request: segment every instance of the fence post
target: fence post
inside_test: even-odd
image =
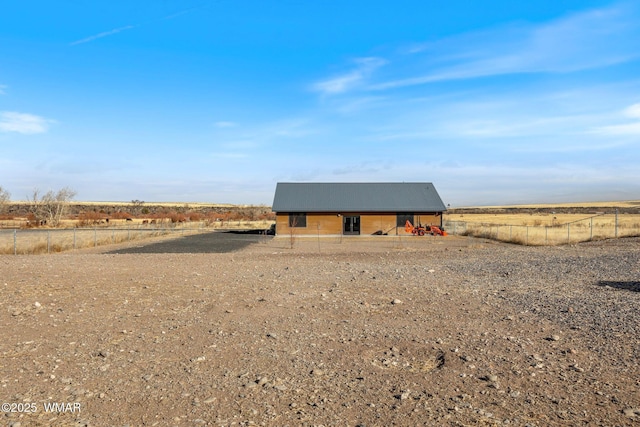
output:
[[[14,229],[14,255],[17,255],[17,229]]]
[[[545,226],[545,246],[548,245],[548,228],[549,227]]]
[[[528,246],[528,240],[529,230],[529,226],[526,226],[526,233],[525,246]]]
[[[615,238],[618,238],[618,210],[616,207],[615,212]]]
[[[567,236],[568,234],[568,239],[567,243],[570,244],[570,223],[567,223],[567,227],[568,231]]]
[[[47,231],[47,252],[49,255],[50,251],[50,231]]]
[[[73,233],[73,248],[75,251],[76,247],[76,228],[74,228]]]
[[[590,242],[593,238],[593,217],[591,217],[590,220],[590,240],[589,238]]]
[[[97,227],[94,227],[94,247],[97,247]]]
[[[512,225],[510,225],[509,228],[509,241],[513,240],[512,239]]]

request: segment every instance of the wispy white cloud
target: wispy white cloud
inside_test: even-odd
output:
[[[272,142],[279,142],[285,139],[297,139],[312,135],[318,132],[311,120],[303,117],[297,118],[286,118],[279,120],[257,125],[248,129],[242,129],[242,132],[237,135],[239,141],[245,145],[251,143],[255,147],[263,146]]]
[[[164,20],[168,20],[176,18],[190,13],[197,10],[203,9],[203,8],[207,5],[203,4],[201,5],[189,8],[173,13],[162,18]]]
[[[640,57],[636,42],[640,36],[640,25],[635,17],[637,13],[626,3],[606,9],[598,9],[575,14],[537,26],[511,26],[444,39],[409,49],[403,61],[426,61],[416,68],[424,70],[421,74],[402,77],[370,85],[369,89],[382,90],[438,82],[519,73],[562,73],[608,66],[629,61]]]
[[[142,25],[127,25],[125,26],[116,28],[93,35],[70,43],[70,45],[76,45],[91,42],[95,40],[117,34],[121,32],[133,29],[138,27]],[[195,7],[184,9],[174,13],[155,20],[153,21],[166,20],[170,20],[190,13],[197,10],[202,9],[206,5],[201,5]]]
[[[634,122],[597,127],[593,129],[593,133],[608,136],[640,136],[640,103],[636,103],[628,107],[622,112],[622,116],[638,120]]]
[[[602,127],[595,129],[595,133],[612,136],[640,136],[640,122],[635,122],[637,123],[632,123],[619,125],[615,125]]]
[[[136,28],[136,26],[132,25],[129,25],[117,28],[107,31],[96,34],[70,43],[71,46],[86,43],[102,38],[117,34],[124,31]]]
[[[24,134],[33,134],[44,133],[48,131],[49,125],[55,121],[35,115],[24,113],[4,111],[0,113],[0,132],[14,132]]]
[[[419,150],[446,145],[448,152],[484,158],[516,158],[520,161],[533,161],[531,156],[559,153],[570,153],[584,158],[595,155],[613,155],[621,150],[632,149],[637,143],[637,126],[640,107],[634,104],[640,81],[616,84],[593,84],[587,87],[581,82],[561,86],[545,84],[520,85],[515,88],[483,90],[452,90],[444,96],[420,97],[414,98],[404,92],[389,95],[381,107],[355,113],[349,125],[349,131],[341,130],[340,135],[354,136],[375,150],[379,150],[383,143],[406,144]],[[632,105],[623,111],[615,111],[615,105]]]
[[[315,133],[316,131],[307,119],[291,119],[287,120],[284,120],[268,125],[263,131],[266,137],[277,138],[285,137],[288,138],[301,138]]]
[[[217,159],[242,159],[246,158],[255,159],[263,158],[265,152],[269,152],[275,146],[279,147],[296,141],[303,140],[317,132],[306,118],[288,118],[277,121],[249,126],[237,126],[235,122],[219,122],[215,125],[223,130],[219,132],[221,134],[215,136],[208,148],[212,150],[206,154]]]
[[[633,194],[637,194],[637,172],[627,169],[614,170],[613,168],[569,163],[555,163],[548,166],[524,167],[512,167],[500,165],[485,166],[476,164],[465,164],[461,168],[453,169],[435,167],[434,174],[441,177],[436,183],[439,191],[452,206],[515,204],[537,202],[571,202],[624,199],[633,198]]]
[[[317,82],[312,85],[312,90],[319,92],[326,95],[332,95],[342,93],[362,85],[365,80],[378,68],[386,64],[388,62],[382,58],[372,57],[361,58],[355,59],[356,67],[352,70],[340,75],[335,76],[328,79]]]
[[[367,161],[356,164],[352,164],[342,165],[341,167],[335,168],[331,171],[332,174],[338,176],[349,175],[353,176],[372,175],[383,173],[385,169],[391,169],[392,165],[391,161],[380,162],[378,161]]]
[[[380,108],[384,105],[385,98],[380,96],[365,96],[363,97],[352,97],[344,99],[340,98],[335,106],[335,110],[340,113],[346,115],[350,115],[356,113],[360,113],[364,111],[373,109]]]
[[[634,118],[636,119],[640,119],[640,103],[636,103],[628,107],[624,110],[624,114],[628,117]]]

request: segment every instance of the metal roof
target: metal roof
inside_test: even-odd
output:
[[[277,183],[272,209],[275,212],[441,212],[446,210],[445,206],[432,183]]]

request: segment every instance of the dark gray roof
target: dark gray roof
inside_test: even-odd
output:
[[[272,209],[275,212],[434,212],[441,212],[447,210],[432,183],[277,183]]]

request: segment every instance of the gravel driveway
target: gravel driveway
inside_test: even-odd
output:
[[[273,236],[268,236],[245,233],[216,231],[216,232],[205,233],[185,236],[177,239],[172,239],[146,244],[143,242],[139,245],[119,249],[108,252],[114,254],[134,254],[153,253],[157,254],[166,253],[181,253],[185,254],[190,253],[224,253],[236,251],[256,243],[270,240]]]

